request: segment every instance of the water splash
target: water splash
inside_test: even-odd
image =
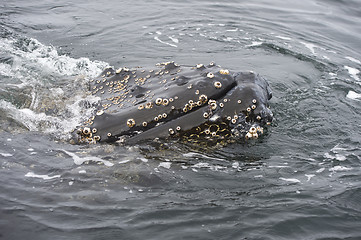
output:
[[[17,123],[18,127],[27,129],[31,131],[40,131],[52,134],[57,138],[67,139],[71,136],[68,133],[88,117],[94,110],[100,98],[95,98],[87,95],[88,87],[88,80],[100,74],[103,69],[108,66],[108,63],[99,61],[92,61],[87,58],[74,58],[59,53],[55,47],[42,44],[36,39],[23,37],[9,31],[3,29],[0,32],[0,55],[3,56],[0,60],[0,84],[1,88],[0,93],[0,112],[3,113],[0,120],[10,120]]]

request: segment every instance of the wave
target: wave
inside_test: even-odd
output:
[[[70,131],[89,116],[90,116],[100,98],[88,96],[88,80],[98,75],[109,64],[101,61],[93,61],[87,58],[74,58],[59,53],[56,47],[44,45],[36,39],[20,36],[6,29],[0,29],[0,64],[0,112],[2,112],[0,119],[1,128],[5,129],[9,122],[16,123],[15,130],[24,128],[33,131],[43,131],[53,134],[57,137],[63,138]]]

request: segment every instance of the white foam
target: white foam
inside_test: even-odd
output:
[[[291,40],[291,38],[282,36],[274,36],[277,38],[284,40]]]
[[[316,55],[315,50],[315,49],[317,46],[315,44],[303,42],[299,42],[302,44],[307,48],[310,50],[313,55]]]
[[[148,159],[141,157],[139,158],[137,159],[140,159],[142,162],[147,163],[148,161]]]
[[[119,161],[118,163],[122,164],[126,163],[130,161],[131,160],[127,159],[125,160]]]
[[[210,121],[215,122],[220,118],[220,115],[216,114],[215,114],[210,118],[209,119]]]
[[[325,152],[324,157],[332,160],[344,161],[346,160],[346,156],[342,155],[343,154],[336,153],[334,156],[328,153],[326,153]]]
[[[276,165],[271,166],[273,165],[271,165],[267,167],[272,168],[287,168],[290,166]]]
[[[221,161],[225,161],[224,159],[211,157],[207,156],[203,154],[193,152],[189,152],[182,155],[185,157],[190,158],[199,158],[214,160]]]
[[[263,44],[263,42],[254,41],[250,44],[245,46],[246,47],[248,47],[259,46]]]
[[[58,178],[62,175],[56,175],[52,176],[46,175],[41,175],[35,174],[32,172],[28,172],[25,176],[25,177],[40,178],[45,179],[43,180],[48,180],[56,178]]]
[[[348,57],[344,57],[347,59],[355,63],[360,64],[361,64],[361,61],[352,57],[346,56]]]
[[[361,99],[361,95],[360,93],[356,93],[356,92],[350,90],[346,96],[347,98],[355,100]]]
[[[176,38],[172,36],[169,36],[169,40],[170,39],[175,43],[179,43],[179,40]]]
[[[344,67],[348,72],[351,77],[358,81],[361,79],[356,75],[360,74],[360,71],[358,69],[350,67],[345,65]]]
[[[154,39],[163,44],[171,46],[177,48],[178,46],[174,44],[162,41],[163,40],[160,40],[158,36],[155,36]]]
[[[162,167],[168,169],[170,169],[171,165],[171,162],[163,162],[159,163],[159,166],[157,167]]]
[[[307,176],[307,181],[310,181],[313,176],[314,178],[315,174],[305,174],[306,178]]]
[[[234,28],[236,29],[231,29],[225,30],[228,32],[237,32],[238,30],[238,28]]]
[[[0,153],[1,156],[6,157],[10,157],[14,155],[7,153],[6,153]]]
[[[12,104],[4,100],[0,100],[0,109],[4,109],[6,113],[18,122],[19,122],[29,130],[32,131],[42,131],[47,133],[54,134],[58,137],[62,139],[67,138],[69,134],[74,128],[78,126],[80,122],[90,116],[94,108],[83,109],[85,108],[79,103],[82,101],[87,101],[90,103],[97,103],[100,98],[92,96],[87,96],[85,99],[80,96],[76,96],[72,101],[76,101],[74,103],[70,103],[65,106],[67,115],[61,116],[51,116],[46,114],[42,112],[38,113],[28,108],[19,109]]]
[[[232,168],[238,169],[239,166],[239,162],[233,162],[232,164]]]
[[[192,170],[196,168],[200,169],[202,168],[206,168],[211,170],[214,171],[224,170],[228,168],[227,167],[216,165],[211,164],[207,162],[200,162],[192,166]]]
[[[295,178],[285,178],[281,177],[278,179],[285,181],[295,183],[300,183],[301,181]]]
[[[62,151],[73,158],[74,162],[76,165],[80,165],[84,163],[85,162],[92,161],[97,162],[101,162],[105,165],[110,167],[114,165],[114,164],[106,160],[104,160],[98,157],[92,156],[84,157],[82,158],[71,152],[66,151],[61,149],[61,151]]]
[[[354,169],[351,167],[337,166],[333,167],[328,170],[332,172],[341,171],[348,171]]]
[[[2,64],[0,66],[0,73],[6,76],[10,76],[20,80],[31,81],[35,77],[28,73],[34,70],[28,70],[34,67],[43,72],[56,73],[68,76],[83,75],[91,77],[97,76],[109,63],[98,61],[92,61],[87,58],[74,58],[64,55],[60,55],[55,47],[44,45],[37,40],[32,38],[28,39],[20,47],[18,44],[18,39],[13,39],[10,37],[7,39],[2,39],[0,42],[1,53],[5,52],[12,55],[14,63],[12,65]]]

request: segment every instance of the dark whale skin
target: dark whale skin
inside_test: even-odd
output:
[[[105,69],[97,78],[90,80],[90,93],[101,98],[98,109],[93,116],[75,131],[73,141],[77,143],[122,142],[131,144],[141,141],[159,138],[183,138],[196,140],[233,139],[239,139],[244,140],[257,138],[263,134],[264,127],[270,124],[273,118],[273,114],[269,108],[269,101],[272,95],[268,82],[261,76],[253,72],[232,72],[213,63],[207,65],[199,64],[195,66],[181,66],[171,62],[156,65],[156,69],[147,70],[139,67],[134,69],[122,68],[115,70],[111,68]]]

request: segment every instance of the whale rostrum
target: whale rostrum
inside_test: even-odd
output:
[[[212,62],[208,65],[198,64],[194,66],[181,66],[173,62],[156,64],[156,69],[147,70],[139,67],[130,69],[125,67],[117,69],[107,68],[95,79],[90,80],[90,93],[101,98],[100,103],[94,114],[75,131],[75,142],[80,143],[115,142],[134,143],[144,140],[158,138],[183,138],[193,141],[212,139],[255,139],[263,134],[265,126],[270,125],[274,115],[269,108],[269,101],[272,95],[269,85],[263,77],[253,72],[235,72],[221,67]]]

